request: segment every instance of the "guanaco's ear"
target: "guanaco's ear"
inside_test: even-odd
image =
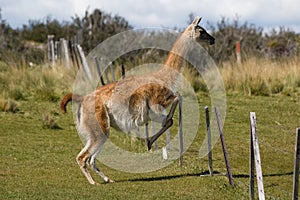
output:
[[[197,18],[196,16],[194,20],[193,20],[192,24],[196,26],[197,25],[199,24],[202,18],[202,17],[197,16]]]

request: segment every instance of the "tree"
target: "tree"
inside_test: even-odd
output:
[[[107,38],[111,36],[126,30],[132,28],[126,20],[122,17],[118,15],[113,16],[112,14],[108,14],[98,9],[96,9],[90,14],[87,9],[86,13],[85,11],[85,15],[82,19],[77,15],[71,19],[73,20],[71,27],[72,30],[77,30],[77,42],[82,45],[85,51],[89,51],[95,47],[98,44]]]
[[[291,57],[297,55],[299,55],[299,49],[300,35],[289,29],[283,28],[285,27],[280,27],[278,31],[274,29],[269,33],[265,35],[264,46],[264,51],[267,56],[272,58],[287,57]]]
[[[19,31],[11,28],[2,17],[1,12],[1,7],[0,9],[0,61],[9,61],[14,59],[19,56],[18,55],[14,55],[11,53],[9,52],[17,52],[23,49],[23,46],[20,37]]]
[[[57,19],[53,19],[51,16],[47,16],[44,20],[29,20],[28,25],[24,25],[23,27],[22,34],[23,39],[31,41],[43,43],[47,42],[47,35],[55,35],[56,37],[57,38],[68,37],[70,33],[69,34],[68,28],[69,24],[65,22],[66,23],[60,23]]]
[[[216,43],[213,48],[209,48],[209,52],[216,61],[219,62],[227,61],[235,57],[235,45],[238,40],[241,45],[242,52],[242,57],[251,56],[258,56],[260,53],[260,49],[262,49],[263,41],[263,27],[257,27],[253,24],[249,24],[246,22],[240,24],[238,15],[236,18],[231,21],[228,18],[222,17],[220,21],[215,25],[208,23],[208,28],[212,33],[212,34],[216,39]]]

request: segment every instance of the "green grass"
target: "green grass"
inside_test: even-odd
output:
[[[177,160],[167,167],[150,173],[134,174],[117,171],[98,162],[98,165],[106,175],[117,182],[112,184],[105,184],[95,173],[91,174],[101,185],[95,186],[90,185],[80,170],[75,160],[76,156],[83,146],[75,128],[71,111],[66,116],[59,113],[59,99],[65,92],[70,92],[76,71],[66,70],[62,67],[50,68],[46,66],[31,68],[4,65],[0,65],[0,144],[1,148],[0,177],[0,199],[143,199],[249,199],[249,112],[256,112],[266,199],[291,199],[292,193],[292,179],[294,152],[295,134],[296,127],[300,125],[300,117],[299,62],[283,63],[283,65],[250,60],[242,66],[225,66],[220,70],[228,93],[227,100],[227,115],[224,128],[225,138],[234,179],[235,187],[231,187],[226,176],[202,177],[208,171],[207,158],[199,158],[199,150],[206,133],[204,111],[204,105],[210,105],[209,95],[205,93],[198,93],[200,108],[200,124],[197,135],[192,144],[184,155],[184,164],[180,167]],[[111,140],[126,150],[134,152],[147,152],[144,141],[133,139],[126,135],[112,131]],[[226,173],[226,168],[219,140],[213,149],[213,165],[216,172]],[[205,83],[200,81],[187,69],[184,77],[199,91],[206,91]],[[176,121],[171,130],[173,137],[177,132]],[[159,142],[160,149],[165,143],[164,135]],[[67,110],[72,111],[70,105]]]
[[[0,112],[0,141],[1,151],[0,174],[0,193],[1,199],[143,199],[248,199],[249,151],[249,111],[256,111],[265,189],[267,199],[291,199],[292,193],[292,177],[294,150],[295,130],[300,124],[300,99],[298,95],[287,96],[283,95],[264,97],[228,95],[227,115],[224,128],[226,142],[235,183],[235,187],[230,186],[225,176],[201,177],[208,170],[206,157],[199,159],[198,155],[205,129],[204,111],[200,110],[200,125],[197,136],[188,150],[184,155],[184,164],[180,168],[177,161],[165,168],[151,173],[134,174],[120,172],[98,163],[103,172],[117,182],[112,184],[106,184],[94,173],[92,174],[101,185],[95,186],[90,185],[80,170],[75,160],[77,154],[83,146],[75,128],[71,113],[64,115],[58,113],[59,103],[34,100],[18,101],[19,112],[15,113],[9,112]],[[213,160],[214,170],[220,172],[226,172],[220,141],[213,148]],[[43,127],[43,114],[50,114],[53,119],[62,129],[51,129]],[[200,94],[200,108],[210,103],[207,95]],[[132,142],[131,147],[134,151],[136,142]]]

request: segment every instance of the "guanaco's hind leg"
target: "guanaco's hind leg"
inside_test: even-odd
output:
[[[91,155],[89,151],[90,143],[90,141],[88,141],[86,145],[77,156],[76,159],[77,162],[82,172],[86,177],[88,180],[90,184],[95,185],[96,183],[94,179],[92,177],[90,173],[87,168],[87,166],[88,162],[91,157]]]
[[[109,135],[109,128],[110,126],[109,119],[106,107],[102,104],[101,99],[96,98],[95,105],[95,112],[87,112],[82,119],[83,120],[81,124],[82,128],[81,129],[85,134],[88,139],[86,146],[82,150],[77,157],[77,161],[79,165],[81,170],[91,184],[96,184],[95,180],[92,177],[90,173],[87,169],[88,164],[94,172],[95,171],[105,182],[114,182],[104,175],[96,165],[95,159],[99,152],[100,152],[101,148],[106,141]],[[85,110],[94,109],[86,106]]]
[[[96,153],[91,157],[90,161],[90,165],[93,170],[107,183],[111,183],[115,182],[113,180],[108,178],[108,177],[104,175],[96,165],[96,161],[95,159],[98,153]]]
[[[96,157],[100,151],[107,138],[107,136],[103,134],[102,137],[99,137],[92,141],[88,141],[86,145],[78,155],[77,158],[76,158],[81,170],[88,180],[90,184],[95,185],[96,183],[94,179],[92,177],[90,173],[87,168],[87,165],[89,165],[93,171],[94,171],[107,183],[115,182],[106,176],[105,176],[96,165]]]

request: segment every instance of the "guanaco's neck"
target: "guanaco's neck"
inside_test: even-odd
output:
[[[159,70],[157,74],[160,78],[166,85],[168,87],[175,91],[177,90],[180,79],[180,77],[184,64],[184,58],[188,52],[188,45],[190,38],[183,34],[179,36],[179,37],[174,44],[171,50],[163,67]]]
[[[183,59],[187,53],[188,49],[188,45],[190,38],[189,38],[183,34],[176,40],[171,50],[165,63],[165,65],[173,70],[178,71],[176,72],[181,73],[183,67],[184,59]]]

